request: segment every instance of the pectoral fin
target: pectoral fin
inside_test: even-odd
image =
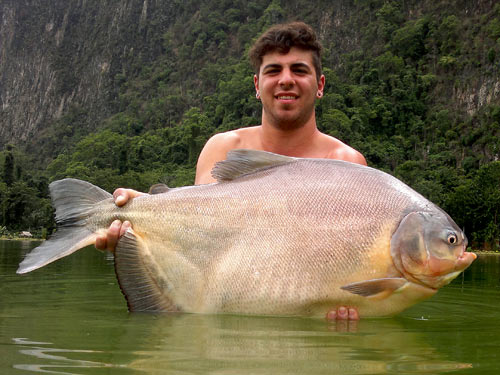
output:
[[[153,276],[154,272],[152,266],[147,264],[149,251],[145,242],[130,229],[120,238],[115,251],[115,270],[119,283],[121,289],[127,300],[129,311],[170,312],[181,311],[168,297],[164,292]]]
[[[376,279],[353,283],[340,287],[342,289],[355,294],[366,297],[375,297],[384,298],[404,287],[409,283],[406,279],[402,278],[384,278],[380,279]]]

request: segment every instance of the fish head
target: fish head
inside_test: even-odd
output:
[[[418,283],[431,288],[437,289],[449,283],[472,263],[476,258],[476,254],[466,251],[467,239],[464,233],[448,215],[440,210],[432,212],[412,212],[405,216],[391,238],[391,255],[395,266],[400,273],[410,281]]]

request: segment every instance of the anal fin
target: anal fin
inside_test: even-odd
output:
[[[140,250],[148,245],[130,229],[120,238],[115,251],[115,270],[122,292],[125,296],[128,304],[129,311],[156,312],[175,312],[182,311],[166,295],[155,279],[152,274],[151,268],[147,266],[146,257],[149,252]]]
[[[387,297],[393,293],[404,287],[409,283],[406,279],[402,278],[382,278],[380,279],[376,279],[368,280],[360,282],[352,283],[341,287],[341,289],[345,290],[354,294],[366,297],[381,298]]]

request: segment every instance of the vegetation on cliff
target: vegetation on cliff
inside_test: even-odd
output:
[[[230,1],[179,2],[175,21],[161,27],[163,14],[151,12],[144,29],[156,44],[156,50],[129,55],[122,71],[113,71],[110,93],[113,114],[100,121],[95,131],[87,124],[89,108],[75,105],[47,128],[25,148],[9,145],[0,154],[0,225],[12,230],[53,228],[47,183],[66,176],[84,179],[111,191],[120,185],[143,190],[160,181],[172,186],[193,184],[196,159],[205,141],[214,133],[260,122],[260,106],[254,95],[252,73],[245,53],[254,38],[269,25],[293,19],[305,20],[318,31],[325,49],[323,64],[327,85],[324,98],[317,103],[317,118],[321,130],[341,139],[361,151],[371,166],[388,171],[445,209],[465,231],[476,246],[496,247],[500,233],[500,99],[500,5],[491,2],[407,1],[358,0],[350,3],[330,1],[315,3],[300,1],[257,0],[249,2]],[[71,85],[70,79],[60,87]]]

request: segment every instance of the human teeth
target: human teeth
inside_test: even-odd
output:
[[[295,99],[295,97],[293,96],[279,96],[278,99],[288,100],[293,99]]]

